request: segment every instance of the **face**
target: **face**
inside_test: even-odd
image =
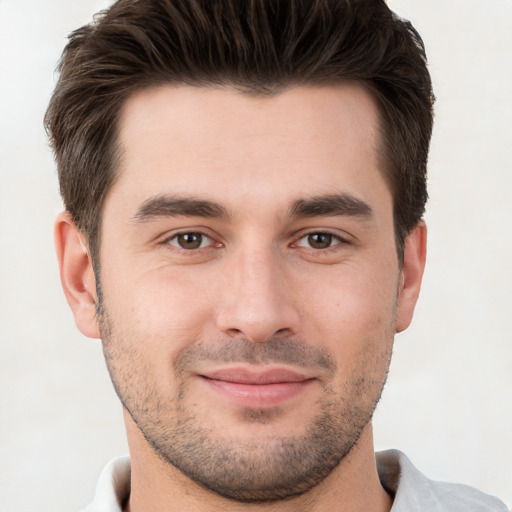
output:
[[[131,422],[138,427],[154,453],[199,484],[223,496],[241,500],[274,500],[306,492],[335,470],[368,425],[386,378],[394,334],[409,322],[413,307],[402,295],[405,280],[399,268],[395,246],[391,194],[379,170],[377,108],[369,95],[356,85],[345,84],[331,87],[291,89],[273,97],[246,96],[229,89],[161,87],[139,93],[127,102],[120,123],[120,140],[123,153],[119,177],[104,204],[100,258],[101,302],[100,325],[108,369]]]

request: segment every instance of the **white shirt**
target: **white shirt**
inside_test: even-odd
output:
[[[465,485],[432,481],[428,479],[419,472],[402,452],[395,450],[390,450],[376,453],[378,472],[382,484],[389,493],[395,496],[391,512],[508,512],[507,506],[498,499]],[[130,463],[129,456],[115,458],[106,466],[101,475],[97,486],[95,500],[82,512],[121,512],[123,503],[129,495],[130,489]]]

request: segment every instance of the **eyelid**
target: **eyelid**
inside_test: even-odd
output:
[[[158,243],[159,245],[170,246],[177,250],[190,253],[195,252],[206,249],[213,246],[222,246],[221,242],[219,242],[215,236],[211,232],[211,230],[205,228],[199,227],[192,227],[190,228],[186,228],[175,230],[170,234],[168,232]],[[197,234],[201,236],[210,240],[210,242],[207,246],[194,249],[185,249],[177,245],[170,243],[174,240],[181,236],[187,234]]]
[[[291,245],[293,246],[311,250],[317,252],[328,251],[335,248],[340,245],[351,245],[351,237],[347,234],[341,234],[335,230],[327,228],[324,229],[320,228],[315,228],[299,234],[301,235],[295,237],[295,241]],[[304,245],[299,245],[299,242],[310,236],[315,234],[319,234],[328,235],[337,240],[337,242],[326,248],[322,249],[316,249],[312,247],[308,247]]]
[[[177,248],[177,249],[189,251],[198,250],[211,246],[213,240],[208,236],[202,233],[198,232],[191,232],[187,233],[180,233],[175,235],[169,239],[167,243]],[[180,246],[178,241],[180,237],[185,235],[195,235],[201,237],[201,241],[199,247],[195,248],[188,249]]]

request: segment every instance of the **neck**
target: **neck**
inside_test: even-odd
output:
[[[212,512],[220,510],[227,512],[350,512],[389,512],[392,504],[390,496],[385,492],[380,483],[375,461],[371,423],[366,426],[357,443],[335,470],[316,487],[300,496],[274,502],[254,503],[237,502],[220,496],[199,486],[174,467],[158,458],[150,448],[131,418],[126,419],[131,458],[131,494],[124,512],[180,512],[184,510],[188,512]]]

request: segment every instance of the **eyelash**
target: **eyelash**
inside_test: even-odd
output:
[[[303,249],[315,251],[315,253],[324,253],[339,249],[338,245],[339,246],[344,245],[349,245],[350,243],[347,239],[337,234],[331,232],[327,230],[322,230],[318,231],[313,231],[305,234],[300,237],[297,241],[292,244],[292,246],[297,247]],[[310,243],[306,246],[299,244],[303,241],[307,241],[308,238],[314,236],[324,236],[329,238],[329,243],[328,247],[320,248],[311,247]]]
[[[165,245],[171,245],[177,249],[182,251],[189,252],[193,252],[208,248],[213,245],[221,245],[220,243],[216,243],[212,237],[206,233],[197,229],[192,231],[186,231],[177,233],[166,239],[162,243]],[[187,248],[180,246],[178,241],[179,237],[184,237],[186,236],[194,236],[201,237],[200,246],[196,248]],[[206,239],[210,241],[206,246],[202,246],[205,240]],[[176,241],[176,244],[171,242]]]
[[[313,231],[303,235],[290,245],[292,247],[296,247],[301,249],[310,250],[319,253],[329,252],[336,249],[339,245],[346,245],[351,243],[340,235],[324,230],[321,231]],[[191,253],[217,245],[219,247],[223,246],[214,240],[208,233],[198,230],[177,233],[166,239],[161,243],[164,245],[171,245],[177,249],[183,251]],[[313,236],[323,236],[328,238],[329,247],[312,247],[310,243],[306,246],[300,243]],[[180,245],[178,241],[179,237],[185,237],[188,236],[195,236],[200,238],[199,247],[186,248]],[[206,245],[202,245],[205,243],[205,239],[210,241]]]

